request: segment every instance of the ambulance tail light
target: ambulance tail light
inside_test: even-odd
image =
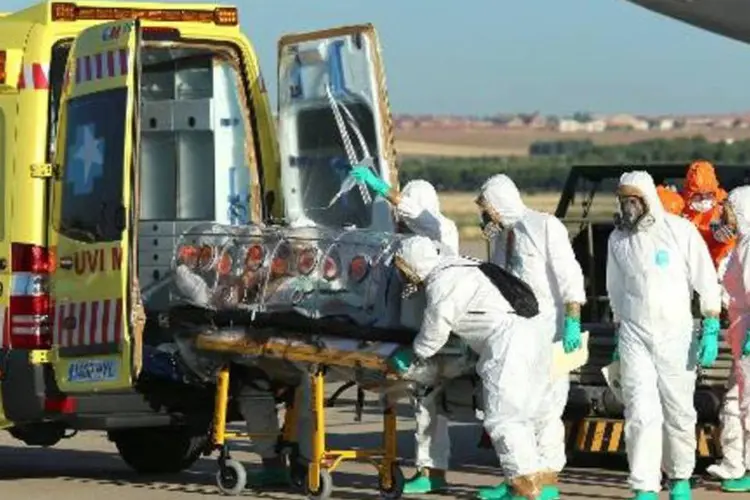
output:
[[[50,349],[52,344],[51,306],[49,292],[49,275],[50,263],[49,254],[46,248],[35,245],[13,243],[11,247],[11,283],[8,325],[10,333],[10,342],[12,347],[16,349]]]
[[[91,20],[102,21],[140,19],[149,21],[168,22],[184,22],[211,23],[220,26],[235,26],[239,24],[237,8],[231,7],[219,7],[212,9],[160,9],[117,7],[100,7],[80,6],[73,2],[52,2],[51,7],[51,17],[53,21],[71,21]]]
[[[44,401],[44,411],[50,413],[56,413],[71,414],[76,412],[76,400],[73,398],[65,396],[57,396],[55,397],[47,397]]]

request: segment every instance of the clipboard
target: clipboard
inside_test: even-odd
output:
[[[570,353],[565,353],[562,342],[560,341],[553,343],[553,351],[551,367],[551,375],[553,379],[557,379],[566,376],[571,372],[583,366],[588,362],[589,354],[588,344],[589,338],[589,331],[583,331],[581,335],[581,347]]]

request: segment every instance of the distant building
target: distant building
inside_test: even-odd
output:
[[[653,130],[664,131],[673,130],[676,126],[675,120],[672,118],[658,118],[656,119],[649,120],[649,129]]]
[[[649,123],[648,121],[629,114],[620,114],[609,117],[606,121],[608,129],[617,130],[627,130],[644,131],[649,129]]]

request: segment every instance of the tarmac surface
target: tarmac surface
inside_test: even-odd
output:
[[[216,457],[201,458],[191,469],[180,474],[154,477],[138,476],[121,461],[114,447],[102,432],[84,432],[49,449],[27,447],[5,433],[0,434],[0,500],[101,500],[115,497],[119,500],[155,500],[228,498],[219,494],[215,485]],[[496,484],[501,481],[494,452],[476,448],[481,430],[477,424],[455,424],[450,427],[453,444],[452,469],[449,476],[451,488],[443,494],[422,497],[435,500],[472,498],[476,487]],[[603,460],[599,458],[589,465],[575,464],[566,469],[562,478],[562,499],[624,499],[630,496],[625,480],[625,466],[622,460]],[[341,399],[337,407],[328,411],[328,443],[331,448],[375,447],[379,444],[382,421],[374,396],[369,395],[362,422],[354,422],[354,409],[350,399]],[[333,473],[334,489],[332,498],[346,500],[377,499],[377,476],[374,468],[369,464],[345,463]],[[399,449],[407,478],[413,474],[413,425],[406,407],[401,407],[399,423]],[[731,499],[731,495],[719,493],[716,483],[706,481],[695,490],[694,498],[698,500]],[[240,498],[279,499],[305,499],[304,494],[279,491],[258,492],[247,490]],[[257,466],[257,459],[249,450],[249,442],[240,442],[233,445],[233,458],[241,460],[250,468]],[[668,498],[664,491],[661,498]]]

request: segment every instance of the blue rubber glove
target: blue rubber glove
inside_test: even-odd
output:
[[[389,368],[399,375],[406,373],[413,363],[415,359],[415,353],[411,347],[405,347],[397,349],[388,359],[387,362]]]
[[[573,352],[581,347],[581,328],[580,319],[566,316],[565,321],[563,339],[563,346],[565,353]]]
[[[384,197],[390,192],[390,186],[385,181],[377,176],[369,167],[363,166],[355,166],[352,168],[351,175],[359,182],[365,184],[375,192]]]
[[[699,356],[700,365],[704,367],[709,367],[713,365],[718,357],[719,346],[718,339],[720,328],[720,323],[718,318],[704,318],[702,325],[702,332],[700,341]]]
[[[746,357],[750,356],[750,328],[746,333],[745,344],[744,342],[742,353],[742,357]]]

